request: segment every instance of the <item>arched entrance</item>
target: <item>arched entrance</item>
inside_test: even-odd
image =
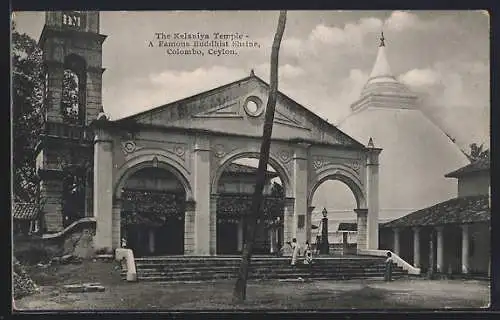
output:
[[[318,174],[310,190],[308,197],[308,202],[310,205],[312,225],[317,227],[312,231],[311,240],[316,246],[324,241],[325,236],[323,232],[325,217],[327,218],[328,240],[330,250],[338,254],[355,253],[359,243],[363,244],[365,240],[358,238],[358,226],[360,222],[356,213],[356,209],[366,208],[366,202],[360,180],[347,168],[339,166],[332,167],[324,170]]]
[[[152,166],[140,169],[130,175],[124,183],[121,192],[122,207],[121,212],[121,232],[122,238],[126,239],[127,247],[131,248],[136,256],[165,255],[184,255],[185,206],[186,202],[186,192],[182,183],[172,172],[165,168]]]
[[[246,236],[246,228],[247,220],[250,216],[252,199],[255,183],[258,160],[253,158],[240,158],[225,166],[217,184],[216,239],[217,246],[216,250],[217,254],[237,254],[242,251]],[[285,189],[280,175],[270,164],[266,173],[266,183],[263,191],[264,197],[262,218],[258,219],[253,253],[262,254],[268,254],[277,252],[283,244],[283,231],[284,211]]]

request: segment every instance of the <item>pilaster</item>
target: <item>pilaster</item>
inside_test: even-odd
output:
[[[357,218],[357,249],[368,249],[367,244],[367,221],[368,209],[363,208],[361,209],[354,209],[355,214],[356,212]]]
[[[296,238],[298,243],[303,246],[308,239],[307,237],[308,231],[311,227],[310,222],[312,220],[307,218],[308,214],[308,205],[307,201],[308,195],[307,193],[308,189],[308,144],[299,144],[295,149],[293,160],[293,184],[295,200],[294,204],[293,225],[292,234],[294,238]],[[304,225],[299,227],[299,216],[303,216],[304,220]]]
[[[96,233],[94,245],[96,249],[113,249],[112,232],[112,201],[113,197],[112,184],[113,160],[112,151],[113,143],[108,133],[102,128],[98,128],[95,137],[94,146],[94,216],[96,219]]]
[[[112,211],[112,247],[115,248],[120,248],[121,246],[121,237],[122,239],[121,230],[121,220],[122,200],[120,199],[115,199],[113,200]]]
[[[211,206],[210,191],[210,146],[208,138],[197,135],[192,159],[193,163],[193,172],[194,182],[193,186],[194,200],[196,201],[195,214],[195,255],[210,255],[213,251],[213,240],[210,233],[216,228],[215,220],[213,221],[211,209],[215,209]]]
[[[285,198],[284,211],[283,232],[284,240],[283,238],[284,243],[289,242],[287,241],[292,241],[292,238],[294,238],[294,231],[295,227],[294,223],[294,209],[295,199],[293,198]]]
[[[184,244],[184,255],[193,255],[196,253],[195,246],[195,217],[196,213],[195,208],[196,208],[196,204],[194,200],[188,200],[185,205],[185,209]]]

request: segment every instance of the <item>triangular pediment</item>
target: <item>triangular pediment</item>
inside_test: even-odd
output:
[[[253,136],[258,137],[262,136],[262,129],[269,90],[269,85],[255,75],[206,92],[119,120],[117,122],[127,121],[147,126],[194,129],[238,135]],[[273,138],[291,140],[296,139],[314,142],[355,146],[362,147],[360,143],[348,136],[332,125],[282,93],[279,93],[275,111],[273,133]]]
[[[197,118],[241,118],[242,116],[240,112],[240,101],[236,100],[225,104],[211,108],[208,110],[192,116],[192,117]]]

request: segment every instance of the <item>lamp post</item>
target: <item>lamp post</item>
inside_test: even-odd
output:
[[[322,237],[320,253],[323,254],[329,254],[329,250],[328,233],[328,224],[327,211],[325,207],[322,212],[323,216],[322,221]]]

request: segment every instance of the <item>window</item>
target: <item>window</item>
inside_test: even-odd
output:
[[[304,228],[305,226],[305,215],[298,215],[298,228]]]
[[[70,55],[65,58],[62,87],[61,110],[64,122],[71,124],[76,124],[80,125],[84,124],[85,116],[84,108],[85,104],[85,99],[86,67],[85,60],[78,56],[74,55]]]

